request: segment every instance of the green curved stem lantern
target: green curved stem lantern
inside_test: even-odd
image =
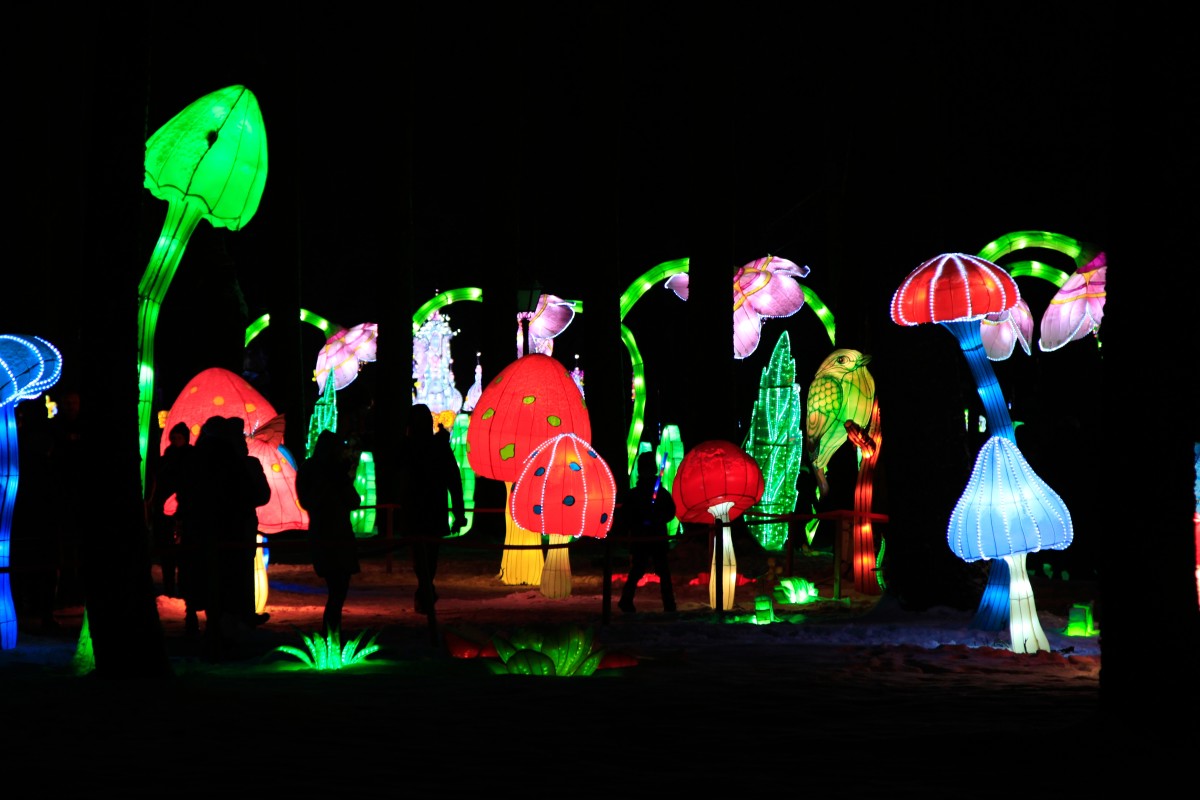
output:
[[[141,477],[144,488],[154,376],[154,340],[158,317],[163,300],[191,236],[202,218],[214,226],[238,231],[256,214],[267,177],[267,142],[261,112],[255,95],[244,86],[234,85],[208,94],[190,104],[154,133],[146,143],[144,186],[157,198],[168,202],[166,219],[138,289],[139,444],[141,459]]]

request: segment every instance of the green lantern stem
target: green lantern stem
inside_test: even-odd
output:
[[[173,201],[168,204],[167,216],[138,289],[138,353],[139,401],[138,407],[140,468],[142,485],[144,490],[154,383],[154,349],[155,333],[162,302],[179,265],[189,239],[207,211],[202,205],[184,201]]]

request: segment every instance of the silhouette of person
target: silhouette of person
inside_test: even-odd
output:
[[[175,493],[184,469],[186,459],[192,455],[189,426],[181,422],[174,425],[169,434],[169,446],[160,457],[153,476],[148,495],[148,500],[153,547],[161,569],[163,594],[172,597],[181,597],[179,587],[179,547],[176,531],[176,520],[174,514],[167,515],[165,508],[167,501]]]
[[[626,491],[623,498],[618,498],[619,504],[614,517],[614,527],[623,535],[629,538],[630,564],[628,576],[623,588],[618,606],[625,613],[635,613],[634,598],[638,584],[647,571],[651,570],[659,577],[663,611],[676,612],[676,604],[669,564],[668,524],[675,515],[674,501],[666,487],[657,485],[659,474],[654,454],[648,451],[639,455],[637,462],[637,481],[635,486]]]
[[[327,634],[341,629],[342,613],[353,575],[361,571],[357,550],[357,542],[350,515],[361,504],[354,482],[357,455],[346,438],[331,430],[320,432],[312,455],[301,464],[296,476],[296,491],[298,500],[309,516],[309,535],[314,573],[325,580],[328,595],[322,620]]]
[[[403,471],[400,514],[402,532],[412,543],[413,568],[417,579],[414,608],[417,613],[431,614],[438,599],[434,584],[441,539],[460,530],[465,523],[464,495],[460,470],[450,443],[449,432],[440,426],[435,435],[431,409],[426,404],[415,404],[410,407],[406,436],[401,449],[401,467]],[[449,520],[447,514],[447,500],[454,516],[453,524]]]
[[[184,577],[185,631],[192,632],[195,611],[204,610],[206,619],[204,635],[210,656],[216,656],[255,619],[253,593],[253,562],[256,543],[256,508],[270,501],[270,488],[260,461],[248,453],[240,419],[215,416],[204,422],[177,488],[178,510],[185,560]]]
[[[240,504],[241,525],[228,529],[231,537],[221,552],[227,557],[223,574],[222,598],[231,617],[231,622],[235,627],[260,625],[269,619],[269,614],[256,612],[254,576],[254,559],[258,544],[258,519],[257,508],[270,502],[271,491],[262,462],[250,453],[242,419],[234,417],[225,417],[225,432],[233,449],[239,454],[244,473],[242,485],[245,493]]]

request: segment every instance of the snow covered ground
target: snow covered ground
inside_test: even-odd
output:
[[[822,599],[803,605],[775,604],[773,623],[752,625],[754,598],[770,592],[754,581],[737,587],[734,610],[718,616],[708,607],[708,586],[694,561],[682,561],[675,576],[679,612],[662,614],[656,584],[646,583],[636,594],[637,614],[605,613],[603,570],[594,559],[576,558],[571,595],[550,600],[535,586],[507,586],[498,581],[499,551],[448,551],[439,570],[437,619],[433,622],[411,610],[415,582],[405,557],[368,559],[352,585],[343,630],[381,645],[362,665],[331,672],[313,672],[279,646],[305,648],[304,636],[319,630],[324,588],[306,564],[274,564],[269,568],[268,623],[246,635],[226,659],[212,663],[183,633],[183,601],[159,595],[158,608],[174,679],[117,682],[76,677],[70,668],[83,609],[63,609],[57,635],[22,629],[16,648],[0,653],[0,680],[8,695],[12,750],[31,762],[69,760],[129,786],[123,764],[139,776],[200,769],[204,750],[214,746],[258,777],[229,770],[204,776],[208,788],[260,785],[304,790],[339,784],[385,789],[477,789],[507,797],[534,775],[587,796],[609,794],[625,780],[663,780],[698,790],[731,776],[783,792],[789,769],[808,764],[800,787],[947,789],[993,770],[980,765],[1020,749],[1055,749],[1054,773],[1090,760],[1100,716],[1100,635],[1065,636],[1071,606],[1095,601],[1095,584],[1034,584],[1046,596],[1038,609],[1052,651],[1019,655],[1009,649],[1007,632],[972,629],[973,610],[938,607],[906,612],[889,596],[832,595],[827,581],[819,581]],[[494,656],[456,657],[450,644],[566,627],[590,630],[604,666],[586,679],[494,674]],[[592,795],[597,774],[604,774],[608,790]],[[623,564],[615,563],[614,591],[620,591]]]

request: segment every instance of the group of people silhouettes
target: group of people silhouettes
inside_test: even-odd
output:
[[[199,612],[206,614],[203,635],[208,654],[216,656],[250,629],[266,621],[269,615],[257,612],[254,591],[254,560],[258,537],[257,508],[268,503],[272,494],[261,461],[249,453],[242,418],[214,416],[203,422],[194,444],[186,444],[191,432],[177,425],[170,433],[171,443],[159,463],[150,492],[151,528],[163,570],[164,591],[178,591],[185,603],[185,635],[200,635]],[[165,504],[172,495],[176,498],[176,511],[168,521]]]
[[[160,458],[149,489],[150,528],[162,573],[163,593],[185,600],[185,635],[200,636],[199,611],[205,614],[203,637],[210,653],[216,655],[245,631],[265,622],[269,615],[255,611],[254,556],[259,543],[257,509],[270,501],[271,491],[262,463],[249,452],[242,418],[213,416],[203,423],[193,445],[189,428],[181,422],[169,432],[170,444]],[[416,403],[409,408],[405,434],[391,464],[392,480],[383,485],[399,500],[398,533],[411,546],[413,570],[417,581],[413,608],[418,614],[433,615],[438,596],[434,586],[441,540],[461,530],[466,522],[462,478],[445,428],[436,424],[429,406]],[[326,632],[339,631],[353,576],[361,572],[358,542],[351,517],[362,501],[354,483],[360,451],[349,437],[328,429],[320,433],[311,455],[298,466],[295,484],[297,500],[307,514],[313,572],[326,583],[327,597],[322,621]],[[633,613],[637,585],[648,571],[659,577],[663,611],[677,610],[670,573],[668,524],[676,512],[670,492],[659,484],[659,474],[653,453],[639,456],[637,484],[620,494],[613,530],[629,546],[630,570],[618,603],[622,612]],[[166,501],[174,495],[178,505],[170,515]]]

